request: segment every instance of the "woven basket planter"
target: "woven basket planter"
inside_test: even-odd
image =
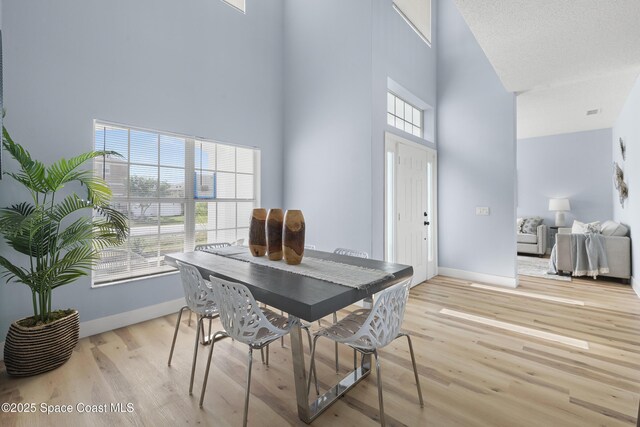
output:
[[[79,338],[79,312],[75,309],[72,314],[48,324],[31,327],[19,326],[18,321],[11,324],[6,339],[4,351],[4,362],[9,375],[22,377],[40,374],[54,369],[64,364],[70,358]]]

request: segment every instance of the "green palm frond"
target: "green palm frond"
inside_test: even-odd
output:
[[[18,233],[25,225],[29,220],[30,216],[34,213],[36,209],[34,205],[28,202],[24,202],[9,207],[0,209],[0,233],[5,234],[9,234]]]
[[[43,163],[32,159],[29,153],[21,146],[12,140],[6,128],[3,128],[3,146],[9,153],[20,165],[20,172],[16,173],[5,173],[14,179],[19,182],[32,192],[45,192],[47,188],[45,184],[45,167]]]
[[[7,281],[17,281],[24,284],[30,286],[30,272],[26,268],[22,268],[15,265],[4,257],[0,256],[0,265],[6,270],[3,274]]]
[[[63,188],[65,184],[75,181],[83,181],[86,177],[85,173],[89,172],[90,177],[93,172],[86,170],[78,170],[83,164],[90,160],[95,158],[108,156],[123,157],[115,151],[91,151],[79,155],[68,160],[63,158],[53,164],[46,169],[46,178],[45,180],[50,191],[58,191]]]
[[[51,307],[51,294],[53,289],[74,282],[80,277],[88,275],[99,258],[99,250],[125,242],[129,232],[127,217],[109,206],[113,194],[104,180],[93,175],[92,170],[83,168],[85,162],[98,157],[120,155],[111,151],[93,151],[76,156],[70,159],[61,159],[46,168],[43,163],[33,159],[25,149],[13,141],[7,131],[3,129],[3,146],[19,164],[19,171],[8,175],[28,189],[32,197],[32,202],[24,202],[0,209],[0,233],[8,245],[28,257],[29,267],[19,267],[0,256],[0,266],[5,271],[1,274],[6,280],[25,284],[30,288],[33,294],[34,317],[43,322],[48,320]],[[60,200],[56,199],[56,193],[72,182],[81,184],[86,192],[84,198],[73,192]]]
[[[65,218],[74,213],[84,209],[93,208],[93,204],[89,201],[80,197],[76,194],[71,194],[66,197],[55,205],[50,213],[51,220],[61,223]]]

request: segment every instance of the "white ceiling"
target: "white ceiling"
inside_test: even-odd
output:
[[[518,94],[518,138],[523,138],[612,127],[640,71],[640,0],[454,0],[470,28],[507,89]],[[601,109],[599,114],[587,116],[586,110]]]

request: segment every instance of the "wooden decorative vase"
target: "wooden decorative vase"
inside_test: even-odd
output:
[[[283,228],[284,214],[282,209],[277,208],[275,209],[270,209],[267,218],[266,228],[267,238],[267,252],[269,260],[277,261],[283,259],[283,248],[282,244]]]
[[[284,259],[287,264],[294,265],[300,264],[304,254],[305,232],[305,226],[304,217],[301,210],[287,210],[287,211],[284,217],[283,238],[283,251]]]
[[[252,255],[258,257],[265,256],[267,249],[266,234],[265,229],[267,214],[266,209],[261,208],[257,208],[252,210],[249,232],[249,249]]]

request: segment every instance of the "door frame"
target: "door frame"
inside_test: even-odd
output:
[[[438,226],[437,217],[438,209],[437,205],[438,201],[438,195],[437,191],[438,185],[438,160],[437,151],[427,146],[412,141],[402,137],[392,132],[385,131],[385,149],[383,159],[384,176],[383,193],[384,207],[383,211],[384,233],[384,257],[385,261],[394,262],[389,257],[390,252],[395,257],[397,241],[394,238],[392,242],[389,242],[389,228],[390,222],[388,217],[390,212],[394,219],[396,216],[397,199],[394,192],[393,206],[389,208],[388,203],[389,200],[387,187],[389,176],[389,171],[387,165],[387,154],[390,152],[394,153],[394,159],[396,158],[397,147],[400,143],[424,151],[429,154],[433,155],[434,160],[432,173],[433,177],[430,190],[433,196],[432,201],[432,211],[430,217],[432,238],[432,247],[428,248],[428,252],[433,254],[432,263],[427,262],[427,281],[438,274]],[[393,176],[393,186],[396,187],[397,168],[397,164],[394,160]],[[390,226],[394,228],[392,235],[396,236],[395,228],[397,223],[393,221]]]

